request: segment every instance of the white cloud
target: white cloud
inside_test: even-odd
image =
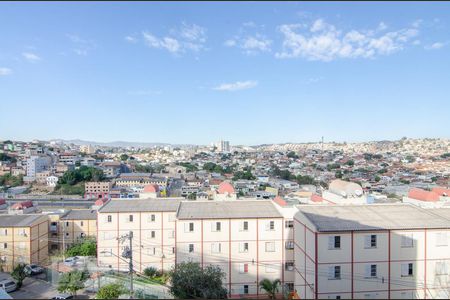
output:
[[[304,24],[286,24],[279,26],[279,30],[283,35],[282,50],[274,54],[278,58],[292,58],[301,57],[309,60],[330,61],[340,58],[373,58],[379,55],[388,55],[404,49],[409,44],[411,39],[415,37],[419,34],[419,30],[415,27],[411,28],[404,28],[399,30],[380,33],[388,28],[384,23],[380,23],[376,30],[352,30],[345,32],[339,30],[333,25],[329,24],[322,19],[316,19],[309,27]]]
[[[206,49],[205,45],[207,38],[206,32],[206,28],[193,24],[182,23],[181,27],[170,30],[169,34],[162,37],[158,37],[151,33],[143,31],[142,35],[147,46],[151,48],[164,49],[174,54],[186,52],[188,50],[196,52]]]
[[[430,50],[435,50],[443,48],[445,45],[445,43],[440,42],[436,42],[432,44],[424,47],[425,49]]]
[[[258,32],[258,30],[261,30],[265,27],[262,25],[258,26],[258,25],[252,22],[245,22],[242,26],[238,31],[239,33],[232,38],[225,41],[224,45],[228,47],[236,47],[242,50],[246,54],[255,54],[261,52],[270,52],[271,50],[272,40],[269,39],[264,35]]]
[[[138,39],[132,36],[126,36],[125,39],[126,41],[131,43],[135,43],[139,40]]]
[[[258,82],[256,81],[236,81],[238,82],[230,83],[225,83],[221,84],[218,86],[213,88],[214,90],[223,91],[236,91],[248,89],[256,87],[258,84]]]
[[[12,70],[8,68],[2,67],[0,69],[0,76],[4,76],[12,74]]]
[[[80,36],[73,34],[68,34],[66,35],[72,43],[74,47],[72,50],[75,54],[82,56],[87,56],[89,52],[97,47],[96,43],[94,41],[81,38]]]
[[[22,56],[27,60],[30,62],[36,62],[41,60],[41,59],[37,54],[29,52],[26,52],[22,53]]]

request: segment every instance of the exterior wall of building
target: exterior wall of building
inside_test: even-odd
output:
[[[64,238],[64,243],[66,246],[66,248],[80,240],[87,237],[96,237],[97,233],[97,220],[85,219],[87,220],[65,220],[61,219],[59,222],[58,235],[59,236],[58,240],[61,244]]]
[[[121,270],[128,270],[128,263],[119,258],[128,242],[122,244],[115,238],[133,231],[133,260],[135,261],[136,271],[142,273],[146,267],[151,266],[164,271],[170,270],[175,262],[175,218],[176,212],[156,212],[114,213],[102,213],[98,212],[98,230],[97,234],[98,248],[98,263],[99,267],[109,267]],[[130,214],[132,217],[133,222],[130,222]],[[110,215],[111,222],[107,222]]]
[[[177,220],[176,262],[195,261],[203,265],[211,264],[220,266],[226,275],[224,286],[230,293],[232,298],[245,294],[249,297],[261,295],[258,284],[262,279],[280,279],[284,282],[284,258],[285,248],[283,234],[285,225],[283,218],[251,218],[247,219],[221,219]],[[248,222],[248,230],[243,230],[243,221]],[[270,229],[270,221],[273,221],[274,228]],[[217,231],[217,223],[220,223],[220,231]],[[190,224],[193,224],[193,231],[190,231]]]
[[[450,269],[449,246],[450,230],[431,229],[411,230],[345,231],[332,233],[318,232],[301,214],[297,214],[295,224],[295,266],[296,270],[295,285],[300,298],[309,298],[334,299],[339,295],[342,299],[349,298],[367,298],[371,299],[396,298],[422,298],[449,297],[450,285],[449,276]],[[340,248],[334,249],[334,236],[340,236]],[[334,267],[340,267],[340,278],[334,280]],[[376,236],[376,245],[371,247],[371,236]],[[371,270],[376,272],[371,275]]]
[[[43,216],[29,226],[21,227],[0,227],[0,259],[2,260],[1,265],[4,271],[11,272],[15,265],[22,263],[28,264],[33,263],[44,265],[48,262],[48,223],[47,216]]]
[[[107,198],[109,195],[111,190],[112,184],[111,182],[86,182],[85,187],[85,197],[96,197]]]

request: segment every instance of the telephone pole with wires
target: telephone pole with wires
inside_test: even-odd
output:
[[[133,233],[131,230],[129,233],[121,236],[117,239],[123,244],[126,240],[129,240],[129,246],[125,246],[121,256],[124,258],[129,259],[129,264],[130,284],[130,294],[129,299],[133,299],[134,294],[133,283],[133,264],[132,245]]]

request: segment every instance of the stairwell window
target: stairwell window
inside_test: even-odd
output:
[[[366,249],[377,248],[377,235],[366,235],[365,238],[365,247]]]
[[[340,280],[341,278],[341,266],[330,266],[328,270],[328,279],[331,280]]]

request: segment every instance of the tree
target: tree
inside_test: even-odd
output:
[[[66,256],[96,256],[97,254],[97,245],[95,240],[93,239],[87,239],[83,241],[76,243],[72,246],[66,251]]]
[[[103,286],[99,289],[96,295],[96,299],[118,299],[120,295],[121,295],[127,292],[123,285],[116,283],[111,283]]]
[[[307,175],[303,176],[302,175],[298,175],[296,178],[297,183],[301,185],[306,184],[314,184],[315,182],[314,178],[310,176]]]
[[[258,284],[260,285],[260,289],[265,291],[269,298],[270,299],[276,299],[276,294],[277,294],[279,290],[279,286],[281,283],[282,282],[278,279],[272,281],[268,279],[264,279]]]
[[[342,178],[343,177],[343,173],[339,170],[335,173],[335,177],[338,178]]]
[[[376,175],[374,179],[377,183],[378,182],[381,180],[380,176]]]
[[[354,166],[354,161],[352,160],[348,160],[345,164],[349,166]]]
[[[59,281],[57,290],[60,292],[67,292],[75,296],[77,291],[84,288],[84,283],[88,278],[88,274],[86,271],[75,270],[65,273],[61,276]]]
[[[126,154],[122,154],[121,156],[120,154],[120,159],[121,161],[125,161],[129,159],[129,156]]]
[[[194,193],[189,193],[187,197],[187,199],[192,200],[196,200],[196,194]]]
[[[223,286],[223,281],[225,278],[225,273],[217,266],[208,265],[202,269],[198,263],[192,262],[185,262],[178,264],[171,270],[170,274],[172,279],[172,283],[170,289],[171,294],[180,299],[190,299],[194,298],[213,299],[225,299],[227,294],[226,290]]]
[[[299,157],[300,156],[296,155],[294,151],[291,151],[287,153],[287,157],[289,158],[298,159]]]
[[[21,263],[17,265],[16,265],[11,274],[11,276],[15,279],[17,283],[17,287],[19,288],[22,286],[23,282],[23,281],[27,276],[25,269],[26,264]]]

